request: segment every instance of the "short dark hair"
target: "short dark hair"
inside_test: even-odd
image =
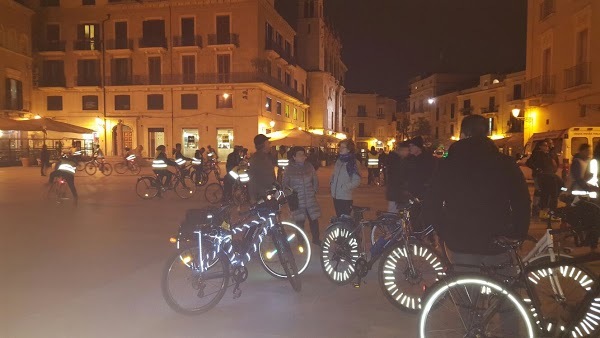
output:
[[[462,120],[460,133],[468,137],[487,137],[488,133],[488,120],[484,117],[480,115],[469,115]]]
[[[295,146],[291,148],[289,152],[290,156],[295,157],[299,151],[301,151],[305,153],[306,155],[306,151],[304,147],[299,146]]]
[[[578,150],[579,152],[587,150],[591,148],[591,146],[589,144],[585,143],[580,145]]]
[[[355,143],[350,139],[345,139],[347,140],[343,140],[338,143],[338,147],[339,147],[343,144],[345,144],[350,153],[355,153],[356,149]]]

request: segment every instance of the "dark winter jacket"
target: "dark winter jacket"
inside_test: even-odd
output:
[[[254,201],[258,198],[263,197],[267,191],[273,187],[273,183],[276,182],[274,171],[274,167],[271,154],[260,151],[257,151],[251,158],[249,164],[249,170],[248,172],[250,179],[248,187],[249,188],[250,198]]]
[[[408,190],[413,197],[424,198],[429,189],[436,165],[436,160],[430,152],[424,152],[417,156],[411,157],[408,164]]]
[[[298,194],[299,206],[297,210],[291,212],[292,218],[298,224],[304,224],[307,212],[311,220],[317,220],[321,215],[321,211],[316,196],[318,189],[318,179],[313,166],[309,163],[299,164],[292,160],[284,172],[283,177],[283,186],[292,188]]]
[[[404,194],[403,193],[407,191],[410,157],[402,158],[396,153],[392,151],[387,157],[386,169],[387,173],[386,192],[386,200],[391,201],[398,201],[402,199]]]
[[[532,153],[531,157],[527,160],[526,165],[532,169],[532,174],[534,177],[540,174],[553,174],[557,171],[556,165],[550,153],[545,153],[541,151],[537,150]]]
[[[238,152],[239,151],[234,151],[227,156],[226,167],[226,171],[228,172],[232,170],[232,169],[240,164],[241,160],[241,158]]]
[[[425,201],[424,214],[429,224],[434,224],[439,235],[451,251],[468,254],[494,255],[505,251],[493,244],[495,236],[504,236],[519,239],[525,238],[528,232],[530,212],[530,201],[528,188],[521,170],[511,158],[500,153],[492,141],[487,138],[470,138],[456,142],[450,147],[447,158],[442,161],[433,181],[431,193]]]

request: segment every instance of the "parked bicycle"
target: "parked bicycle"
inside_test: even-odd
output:
[[[97,159],[99,158],[95,157],[93,159],[85,164],[85,170],[87,174],[91,176],[95,174],[98,170],[104,175],[109,177],[112,173],[113,169],[111,164],[107,162],[102,158],[103,159]]]
[[[191,198],[196,193],[196,186],[188,176],[183,176],[180,170],[178,170],[174,173],[169,185],[167,186],[160,180],[158,175],[148,176],[143,176],[138,179],[136,185],[136,192],[139,197],[143,199],[154,199],[159,193],[159,191],[165,192],[168,190],[174,190],[178,197],[185,199]]]
[[[123,162],[116,163],[114,167],[115,171],[120,174],[124,174],[128,171],[130,171],[133,175],[137,175],[141,172],[141,168],[136,162],[136,155],[132,154],[131,154],[127,156]]]
[[[193,232],[196,236],[193,244],[183,248],[168,261],[163,273],[162,286],[163,296],[170,307],[175,311],[186,314],[198,314],[208,311],[218,303],[230,285],[230,277],[233,281],[233,288],[234,299],[241,296],[240,284],[248,278],[248,271],[245,265],[250,261],[252,254],[258,251],[265,238],[270,237],[276,249],[276,254],[287,279],[295,291],[301,291],[300,273],[289,240],[292,235],[287,233],[278,216],[280,206],[285,203],[285,194],[278,188],[267,193],[266,198],[245,214],[256,214],[259,218],[241,227],[231,228],[225,220],[221,218],[221,213],[210,213],[206,215],[208,222],[197,225]],[[238,233],[244,233],[243,239],[237,244],[232,237]]]

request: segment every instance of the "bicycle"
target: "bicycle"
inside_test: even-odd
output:
[[[189,177],[181,174],[180,170],[177,170],[173,175],[170,185],[165,187],[163,183],[159,178],[158,174],[151,176],[143,176],[139,178],[136,183],[136,192],[139,197],[143,199],[153,199],[161,192],[169,190],[174,190],[177,196],[183,199],[189,199],[196,193],[196,186]]]
[[[136,162],[136,155],[132,154],[131,154],[126,157],[124,161],[115,164],[114,169],[118,174],[124,174],[129,170],[133,175],[137,175],[141,172],[141,168]]]
[[[250,202],[250,197],[248,188],[249,176],[246,168],[239,168],[237,171],[235,170],[230,171],[229,174],[235,181],[232,186],[231,197],[235,205],[239,207]]]
[[[113,169],[111,164],[106,162],[103,158],[99,159],[95,156],[93,159],[85,164],[85,170],[87,174],[91,176],[95,174],[97,172],[98,168],[102,174],[106,176],[110,176],[112,173]]]
[[[428,289],[419,321],[419,337],[436,337],[443,332],[443,337],[453,336],[470,337],[509,335],[574,337],[595,336],[599,333],[600,320],[597,313],[600,312],[600,279],[580,264],[600,261],[600,256],[595,254],[564,260],[541,260],[528,264],[517,254],[522,241],[499,237],[494,242],[509,252],[512,258],[511,262],[494,266],[479,266],[480,274],[465,274],[449,272],[447,277],[442,279]],[[546,230],[549,236],[565,233],[570,233],[571,229]],[[517,274],[513,276],[501,274],[501,270],[517,268]],[[453,325],[449,320],[451,316],[459,316]],[[507,317],[517,314],[516,319]],[[442,325],[436,322],[443,319]],[[511,324],[506,324],[510,318]]]
[[[66,181],[63,177],[55,177],[50,187],[46,193],[46,200],[52,203],[57,205],[61,205],[65,203],[70,200],[71,200],[72,196],[70,198],[70,191],[68,185]]]
[[[224,191],[223,180],[220,176],[220,170],[215,170],[214,174],[217,181],[207,185],[205,189],[205,198],[209,203],[213,204],[217,204],[223,201]]]
[[[411,203],[398,214],[392,213],[381,213],[376,220],[363,220],[363,214],[368,208],[353,206],[354,218],[346,215],[333,219],[332,223],[325,232],[324,239],[321,249],[321,262],[322,268],[329,280],[338,285],[346,285],[356,278],[355,287],[359,287],[362,279],[366,276],[378,259],[386,254],[388,247],[398,247],[393,244],[399,242],[399,245],[413,245],[420,253],[427,252],[425,256],[414,254],[427,263],[431,274],[435,277],[439,273],[443,273],[444,269],[443,260],[435,251],[421,240],[432,233],[432,226],[421,233],[413,233],[410,227],[410,215],[409,210]],[[369,260],[367,255],[366,244],[362,239],[365,228],[375,226],[393,229],[387,236],[382,236],[371,248]],[[411,263],[418,258],[413,258],[413,250],[409,250],[406,255]],[[414,275],[422,276],[423,269],[419,270],[410,265]],[[433,284],[434,280],[430,280],[425,285]],[[380,266],[380,271],[383,264],[383,260]]]
[[[191,168],[189,168],[190,173],[190,177],[195,184],[200,187],[206,185],[208,181],[208,174],[204,171],[203,164],[203,160],[201,159],[193,158],[191,164]]]
[[[207,223],[198,225],[193,232],[196,236],[196,242],[192,245],[183,248],[167,261],[163,274],[161,285],[163,296],[168,305],[177,312],[190,315],[203,313],[211,309],[219,302],[230,285],[229,278],[233,279],[233,294],[235,299],[241,296],[240,284],[244,282],[248,276],[247,264],[262,242],[270,234],[273,242],[277,249],[277,255],[289,282],[296,292],[301,291],[301,283],[297,266],[288,241],[288,237],[278,218],[278,211],[281,204],[285,203],[285,197],[282,191],[276,189],[267,193],[266,199],[252,208],[247,214],[256,213],[260,218],[237,228],[227,228],[222,219],[211,213],[207,214]],[[182,286],[171,280],[176,278],[181,269],[182,283],[192,288],[180,296],[174,294],[176,290],[181,290]],[[233,240],[233,234],[246,232],[242,242],[236,245]],[[205,300],[206,304],[200,305],[188,304],[196,299]],[[212,288],[207,293],[207,286]],[[190,293],[197,297],[189,297]]]

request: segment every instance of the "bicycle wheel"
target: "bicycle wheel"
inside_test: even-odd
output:
[[[203,243],[204,266],[201,273],[198,246],[193,246],[182,249],[169,259],[163,271],[161,285],[163,297],[169,306],[176,312],[188,315],[194,315],[203,313],[216,306],[223,296],[229,286],[229,262],[226,256],[222,253],[213,256],[211,243]]]
[[[272,230],[272,239],[275,245],[280,263],[293,289],[297,292],[301,292],[301,280],[293,253],[288,240],[288,236],[283,228],[284,227],[278,227]]]
[[[84,171],[86,163],[84,162],[77,162],[77,166],[76,167],[77,171]]]
[[[543,266],[551,261],[547,258],[543,263],[536,262],[532,271],[528,272],[527,277],[530,282],[529,285],[533,287],[536,297],[539,303],[539,308],[531,307],[532,313],[536,313],[548,323],[553,323],[562,326],[572,323],[579,323],[576,327],[581,325],[581,332],[577,332],[575,328],[573,330],[574,336],[579,337],[584,332],[592,336],[596,336],[589,333],[598,333],[600,324],[597,319],[592,321],[586,320],[578,310],[580,306],[590,294],[596,292],[599,281],[595,274],[585,267],[572,264],[566,262],[558,267],[550,268]],[[531,305],[531,301],[526,295],[524,299],[525,303]],[[547,327],[540,327],[541,330],[547,330]],[[582,321],[587,321],[585,326]]]
[[[113,169],[111,164],[109,163],[104,163],[103,166],[103,170],[101,171],[104,176],[110,176],[112,173]]]
[[[329,280],[338,285],[344,285],[352,281],[356,275],[355,264],[359,257],[358,249],[359,245],[358,239],[351,229],[353,226],[345,223],[336,223],[328,228],[325,233],[321,248],[321,253],[320,257],[322,269]]]
[[[396,224],[380,224],[373,225],[370,236],[371,244],[372,245],[374,245],[377,241],[377,240],[381,238],[385,238],[394,230],[399,226]]]
[[[128,168],[126,164],[121,162],[115,164],[114,169],[118,174],[125,174]]]
[[[157,196],[160,188],[159,189],[158,183],[154,177],[145,176],[147,177],[142,177],[137,180],[136,187],[136,192],[139,197],[143,199],[151,199]]]
[[[129,167],[133,175],[137,175],[141,172],[141,168],[138,164],[134,163],[132,163]]]
[[[182,177],[175,182],[174,188],[176,195],[182,199],[188,199],[192,197],[196,191],[196,186],[192,180],[192,179],[186,176]]]
[[[526,307],[515,293],[504,285],[488,277],[475,274],[460,274],[442,279],[428,290],[419,319],[419,337],[423,338],[450,337],[535,337],[536,330]]]
[[[192,179],[197,186],[205,186],[208,181],[208,175],[204,172],[200,170],[194,170],[191,175],[192,177]]]
[[[235,205],[239,207],[249,202],[249,199],[247,198],[247,194],[243,185],[237,184],[235,184],[232,189],[232,199]]]
[[[90,176],[95,174],[97,170],[97,168],[95,164],[91,162],[89,162],[85,164],[85,172]]]
[[[378,275],[379,285],[384,295],[389,302],[401,310],[413,313],[420,311],[421,307],[422,297],[426,290],[445,275],[445,265],[439,254],[429,246],[419,241],[410,241],[407,246],[404,242],[398,242],[390,246],[383,254],[380,260]]]
[[[298,273],[301,274],[306,270],[310,262],[311,256],[311,250],[310,243],[307,236],[303,230],[293,223],[283,221],[281,223],[285,233],[287,234],[287,239],[296,263],[298,267]],[[278,251],[270,236],[266,236],[263,241],[259,244],[259,256],[263,269],[272,276],[276,278],[287,278],[286,272],[275,257]]]
[[[218,183],[212,183],[208,185],[207,186],[205,190],[205,198],[208,202],[212,204],[216,204],[222,201],[223,197],[223,187]]]

